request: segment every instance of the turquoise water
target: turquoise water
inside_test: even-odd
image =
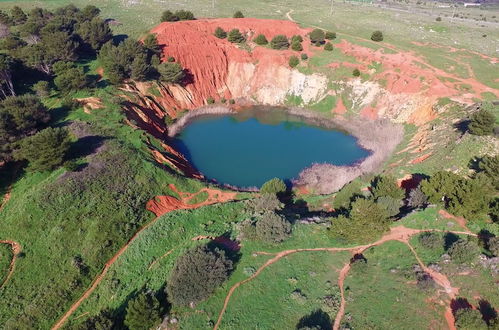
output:
[[[207,179],[211,179],[223,184],[228,184],[240,187],[259,187],[266,181],[275,177],[287,180],[297,177],[300,171],[314,163],[329,163],[337,165],[350,165],[366,157],[370,153],[357,145],[354,137],[340,131],[306,125],[286,115],[281,111],[263,113],[259,111],[244,111],[243,115],[205,118],[197,119],[186,127],[177,138],[176,146]]]

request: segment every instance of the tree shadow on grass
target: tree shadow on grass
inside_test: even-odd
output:
[[[453,233],[447,232],[444,236],[444,248],[446,252],[452,245],[452,244],[458,240],[459,240],[459,236]]]
[[[296,329],[309,328],[325,330],[332,330],[332,321],[329,315],[321,309],[317,309],[311,313],[301,318],[296,326]]]
[[[483,299],[479,301],[479,305],[478,308],[482,315],[482,317],[487,323],[490,326],[497,323],[498,315],[498,314],[494,307],[486,300]]]

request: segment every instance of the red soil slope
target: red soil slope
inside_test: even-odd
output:
[[[216,28],[221,27],[227,31],[236,28],[251,41],[257,34],[264,34],[268,40],[278,34],[283,34],[289,37],[296,35],[306,35],[310,30],[300,28],[297,24],[289,21],[269,20],[250,18],[242,19],[204,19],[171,23],[165,22],[154,28],[151,32],[157,34],[158,43],[163,46],[163,60],[173,56],[190,74],[189,83],[184,90],[176,86],[168,86],[167,91],[163,91],[164,98],[162,102],[168,107],[175,107],[179,109],[192,109],[203,105],[208,97],[216,99],[223,97],[228,99],[233,97],[227,87],[227,80],[230,63],[258,63],[261,75],[280,65],[286,65],[290,56],[297,53],[290,50],[277,51],[262,47],[256,47],[251,53],[224,39],[219,39],[213,35]],[[305,52],[309,46],[304,42]]]

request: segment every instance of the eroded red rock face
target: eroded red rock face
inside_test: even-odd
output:
[[[264,34],[269,41],[277,34],[284,34],[290,38],[294,35],[300,35],[305,36],[310,30],[300,28],[296,23],[285,21],[248,18],[240,19],[204,19],[171,23],[167,22],[160,24],[151,31],[157,35],[158,43],[163,46],[163,61],[172,56],[187,70],[189,75],[185,89],[177,86],[168,86],[164,92],[164,97],[176,99],[168,102],[170,106],[176,106],[181,109],[191,109],[204,105],[207,98],[211,97],[216,100],[222,97],[227,99],[245,96],[240,94],[246,93],[250,94],[257,92],[258,86],[265,85],[269,77],[275,75],[281,66],[286,66],[290,56],[300,54],[291,50],[278,51],[262,47],[255,47],[251,52],[225,40],[214,37],[214,32],[217,27],[221,27],[227,32],[236,27],[249,41],[259,34]],[[245,81],[244,77],[251,75],[252,81],[250,85],[246,84],[238,85],[229,76],[230,69],[232,76],[241,76],[241,82]],[[308,44],[303,41],[304,51],[308,51]]]

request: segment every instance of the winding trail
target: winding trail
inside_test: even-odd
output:
[[[14,241],[10,240],[0,240],[0,244],[6,244],[10,245],[12,250],[13,256],[10,263],[8,273],[4,280],[0,283],[0,289],[4,287],[4,286],[8,281],[10,279],[14,272],[17,259],[18,256],[22,249],[20,244]]]
[[[412,229],[401,225],[394,227],[379,240],[371,244],[342,248],[316,248],[294,249],[282,251],[277,253],[261,252],[256,252],[256,254],[263,255],[274,255],[274,257],[265,262],[253,275],[248,278],[233,285],[225,297],[224,304],[219,314],[214,330],[218,329],[221,323],[224,314],[228,306],[230,299],[237,288],[257,277],[262,271],[282,258],[292,254],[300,252],[323,251],[333,252],[344,251],[350,251],[354,254],[359,254],[372,247],[377,246],[389,241],[399,241],[407,245],[411,250],[415,256],[418,262],[425,271],[429,273],[438,285],[442,286],[451,299],[455,298],[458,289],[451,286],[450,282],[446,276],[429,268],[424,265],[413,248],[409,243],[409,239],[415,235],[424,232],[450,232],[455,234],[459,234],[477,236],[468,230],[466,231],[447,231],[435,229]],[[333,329],[338,330],[345,311],[346,301],[344,291],[344,281],[350,269],[350,261],[343,266],[340,272],[338,280],[341,296],[341,303],[340,308],[334,320]],[[448,314],[449,306],[445,312],[445,317],[449,325],[449,329],[454,330],[454,319],[452,313]]]
[[[153,225],[163,215],[174,210],[187,209],[193,209],[208,205],[224,202],[234,199],[238,193],[225,192],[215,189],[205,188],[195,193],[180,192],[172,183],[168,187],[179,195],[180,199],[170,196],[159,196],[149,201],[146,206],[147,209],[157,215],[155,218],[145,225],[132,236],[127,242],[110,260],[106,262],[102,271],[93,281],[91,285],[82,295],[66,312],[55,324],[51,330],[56,330],[61,328],[66,323],[69,318],[94,291],[103,279],[111,267],[128,248],[139,235]],[[203,191],[208,193],[208,198],[204,201],[194,204],[188,204],[191,200]]]

